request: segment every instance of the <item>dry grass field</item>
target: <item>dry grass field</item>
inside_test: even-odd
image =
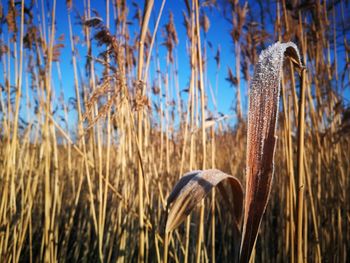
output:
[[[346,0],[209,1],[195,0],[179,1],[180,17],[172,14],[177,5],[170,0],[142,1],[108,0],[96,2],[89,0],[64,1],[50,0],[3,1],[0,8],[0,262],[305,262],[350,262],[350,15],[350,2]],[[260,52],[277,42],[294,42],[300,53],[300,60],[290,49],[280,54],[275,80],[270,88],[280,89],[279,94],[264,98],[257,90],[272,91],[253,72],[262,72],[265,64],[258,64]],[[224,180],[204,196],[199,186],[186,196],[183,190],[179,197],[173,188],[182,176],[191,170],[218,169],[225,173],[210,174],[209,180]],[[231,49],[224,51],[207,40],[215,32],[228,35]],[[221,114],[215,108],[221,103],[217,96],[220,92],[232,98],[232,111]],[[222,29],[210,18],[214,12],[226,18],[227,28]],[[219,75],[225,75],[231,88],[230,92],[214,84]],[[179,57],[186,58],[189,69],[186,76],[179,74]],[[228,69],[219,65],[224,56],[229,56],[231,62]],[[261,96],[249,105],[247,96]],[[263,176],[253,177],[254,169],[258,169]],[[71,85],[67,85],[68,72],[73,76]],[[268,127],[259,127],[259,117]],[[184,40],[178,33],[181,27],[185,34]],[[215,61],[215,67],[208,67],[209,60]],[[58,26],[64,21],[67,26],[63,29]],[[242,231],[250,236],[242,239]],[[254,158],[262,155],[260,163]]]

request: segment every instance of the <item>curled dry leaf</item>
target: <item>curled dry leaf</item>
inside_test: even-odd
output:
[[[247,180],[246,189],[245,211],[243,229],[243,237],[241,245],[240,262],[249,262],[251,252],[255,242],[262,217],[265,211],[270,192],[274,166],[273,162],[276,140],[276,129],[278,113],[280,86],[280,82],[282,70],[284,55],[291,57],[292,61],[300,67],[302,67],[298,49],[294,43],[281,43],[277,42],[261,53],[255,69],[254,75],[249,93],[248,128],[247,135],[247,148],[246,171]]]
[[[276,142],[276,131],[278,112],[280,84],[284,56],[289,57],[293,63],[299,68],[303,68],[298,49],[294,43],[281,43],[277,42],[261,53],[259,60],[256,66],[253,79],[250,88],[248,117],[246,174],[247,178],[244,220],[242,237],[240,247],[239,258],[241,263],[245,263],[249,262],[251,254],[257,235],[261,220],[267,205],[270,193],[274,166],[273,161]],[[235,221],[234,228],[239,235],[240,233],[243,197],[243,193],[241,185],[238,179],[230,175],[224,173],[218,170],[207,170],[203,171],[195,171],[188,173],[177,183],[169,197],[167,207],[174,202],[169,214],[166,227],[166,232],[169,232],[177,227],[189,214],[197,203],[202,200],[211,189],[225,179],[229,179],[234,198],[233,214]],[[219,184],[219,189],[223,195],[225,200],[228,200],[227,194]],[[238,258],[238,251],[234,258],[235,262]]]
[[[243,189],[238,179],[231,175],[222,172],[222,171],[214,169],[189,172],[183,176],[175,186],[168,198],[167,203],[168,208],[172,202],[173,204],[169,212],[166,225],[166,231],[167,233],[175,229],[179,225],[180,225],[193,209],[210,191],[214,187],[225,179],[229,179],[234,196],[234,205],[235,221],[239,222],[242,216],[243,196]]]

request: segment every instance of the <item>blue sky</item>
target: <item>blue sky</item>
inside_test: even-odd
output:
[[[221,67],[218,73],[218,91],[216,96],[218,111],[228,114],[233,114],[231,107],[235,92],[234,88],[225,79],[227,76],[228,65],[235,71],[234,49],[232,41],[229,34],[231,29],[229,22],[222,16],[222,12],[215,10],[210,11],[210,8],[206,8],[207,14],[211,22],[211,26],[206,36],[202,32],[202,45],[206,45],[208,61],[207,76],[207,84],[212,86],[214,92],[216,88],[216,74],[217,72],[216,63],[214,59],[218,45],[220,45],[221,51]],[[175,24],[179,41],[175,51],[179,74],[179,85],[181,90],[187,88],[190,77],[190,71],[189,56],[186,48],[189,44],[186,35],[186,30],[183,24],[183,16],[182,12],[186,10],[184,1],[168,1],[166,2],[157,36],[159,49],[161,68],[165,70],[166,58],[166,50],[163,45],[159,45],[163,40],[162,31],[164,26],[168,21],[170,10],[174,14]],[[74,79],[71,62],[71,54],[69,48],[65,48],[61,55],[61,69],[65,79],[64,86],[65,96],[74,96]],[[66,38],[66,43],[68,40],[68,21],[65,3],[57,1],[57,35],[64,34]],[[156,1],[150,22],[151,33],[153,31],[154,25],[161,5],[161,1]],[[91,7],[97,10],[105,22],[105,2],[101,5],[91,0]],[[84,46],[78,47],[80,55],[80,67],[84,67],[86,50]],[[83,40],[82,29],[80,25],[75,24],[73,31]],[[130,28],[130,34],[132,37],[140,33],[138,26],[132,25]],[[208,103],[211,110],[215,110],[212,101],[208,86],[206,86],[206,93],[209,97]],[[131,20],[136,11],[135,6],[129,5],[130,9],[128,17]],[[241,81],[242,96],[246,98],[246,82]],[[150,79],[153,79],[155,65],[150,65]],[[76,7],[79,11],[84,9],[80,1]],[[212,49],[207,45],[208,40],[212,43]],[[141,8],[143,7],[143,1],[138,1]],[[96,54],[103,49],[95,48]],[[155,56],[155,46],[151,55]],[[72,11],[72,19],[74,16],[74,11]],[[246,103],[245,99],[242,103]]]
[[[207,55],[207,64],[206,93],[210,111],[214,112],[214,107],[209,87],[210,84],[214,92],[217,103],[217,112],[228,114],[232,117],[230,122],[234,121],[235,115],[232,110],[234,99],[235,89],[226,81],[228,66],[235,71],[234,48],[231,38],[229,34],[231,29],[229,22],[222,16],[222,12],[206,7],[207,14],[210,20],[211,25],[207,34],[202,33],[202,46],[206,45]],[[179,42],[174,51],[174,55],[178,65],[179,81],[180,90],[187,88],[190,80],[190,68],[189,55],[185,47],[189,45],[186,34],[182,12],[187,9],[183,1],[167,1],[163,12],[160,26],[157,34],[161,68],[165,73],[166,57],[166,49],[162,44],[163,40],[162,32],[165,24],[168,22],[170,11],[174,14],[175,25],[178,36]],[[68,22],[68,12],[64,1],[57,1],[56,21],[57,19],[56,36],[65,35],[65,48],[61,49],[60,64],[59,64],[62,75],[62,81],[59,81],[56,62],[53,66],[53,77],[52,82],[55,88],[57,98],[62,89],[66,103],[70,97],[75,97],[74,88],[74,78],[69,39]],[[81,14],[84,7],[82,1],[75,1],[71,14],[74,35],[79,37],[83,43],[84,38],[81,25],[77,23],[76,14],[76,10]],[[79,54],[78,61],[82,76],[85,76],[84,69],[87,51],[85,44],[77,44]],[[106,7],[105,1],[91,1],[91,8],[97,11],[104,21],[106,21],[105,13]],[[151,33],[153,31],[154,25],[161,5],[161,1],[155,1],[155,4],[150,22]],[[221,65],[218,75],[218,82],[216,83],[217,66],[214,57],[219,44],[221,49]],[[245,81],[241,81],[241,88],[243,109],[246,108],[247,89]],[[139,34],[139,26],[134,24],[129,27],[131,38]],[[128,18],[131,21],[137,9],[130,3]],[[151,61],[149,78],[153,80],[155,72],[155,66]],[[102,51],[104,47],[99,48],[95,46],[93,52],[95,56]],[[76,117],[73,111],[69,116],[71,122],[75,123]],[[143,8],[143,1],[136,1],[141,8]],[[113,22],[111,16],[111,30],[113,33]],[[155,56],[155,46],[151,55]],[[209,47],[208,41],[212,44],[212,48]],[[183,99],[187,101],[186,94]],[[44,6],[47,13],[48,7]],[[176,100],[175,94],[171,94]],[[110,9],[112,14],[112,5]]]
[[[216,99],[218,112],[220,112],[231,115],[230,123],[234,125],[235,119],[235,115],[232,110],[232,106],[235,101],[235,90],[226,79],[228,67],[231,67],[232,71],[235,72],[235,59],[233,43],[229,33],[233,26],[224,17],[223,4],[218,9],[207,7],[203,7],[210,21],[210,27],[206,36],[202,31],[202,46],[206,45],[207,51],[207,72],[206,93],[208,97],[209,110],[214,111],[214,107],[209,89],[210,84],[214,91],[217,89]],[[184,1],[176,0],[168,0],[165,5],[158,34],[158,40],[161,67],[163,72],[165,71],[166,55],[166,50],[164,46],[159,45],[162,41],[162,31],[164,26],[168,21],[170,11],[174,14],[175,26],[177,31],[179,42],[175,50],[175,54],[178,65],[180,91],[188,86],[190,75],[189,56],[186,50],[188,44],[182,11],[186,10]],[[53,66],[53,74],[52,83],[55,89],[57,99],[61,90],[63,91],[66,103],[70,97],[75,97],[74,88],[74,78],[69,38],[67,9],[65,1],[57,1],[56,20],[56,39],[63,34],[65,47],[61,50],[60,63],[59,65],[63,80],[59,82],[58,73],[56,62]],[[82,11],[84,7],[83,1],[74,1],[74,7],[71,12],[71,16],[73,24],[73,34],[79,37],[81,41],[77,46],[79,54],[78,60],[78,64],[82,76],[85,77],[84,68],[87,52],[81,25],[77,23],[76,14],[76,9],[82,16]],[[96,10],[100,15],[105,22],[106,20],[106,1],[91,1],[91,8]],[[242,107],[244,112],[246,112],[247,104],[247,84],[242,78],[241,85]],[[161,0],[155,0],[155,4],[150,21],[151,34],[161,5]],[[221,51],[221,67],[218,73],[218,80],[216,88],[216,76],[217,70],[214,58],[217,48],[220,45]],[[271,17],[269,13],[265,13],[264,20],[267,29],[271,34],[273,31],[273,25],[271,21],[275,18]],[[338,49],[338,69],[343,69],[345,65],[344,53],[344,49]],[[129,27],[131,39],[138,35],[140,30],[138,26],[134,24]],[[249,1],[249,5],[253,13],[260,14],[259,5],[253,1]],[[129,11],[128,18],[131,22],[136,10],[135,6],[128,2]],[[34,17],[37,25],[39,21],[41,6],[34,6]],[[154,79],[154,65],[150,64],[150,79]],[[100,48],[94,47],[93,52],[95,56],[102,51],[104,47]],[[271,12],[274,16],[276,7],[274,2],[270,2]],[[44,6],[47,17],[50,13],[51,7],[48,4]],[[348,87],[344,95],[347,104],[350,96]],[[76,116],[73,113],[69,115],[70,121],[74,125]],[[5,27],[3,34],[5,43],[9,37]],[[275,40],[272,34],[266,44],[272,44]],[[143,8],[143,1],[134,1],[142,8]],[[0,73],[0,80],[3,84],[3,75]],[[212,43],[212,48],[209,47],[208,42]],[[112,4],[109,10],[113,13]],[[340,16],[340,10],[338,6],[337,11]],[[111,26],[113,23],[113,17],[111,17]],[[152,54],[155,55],[155,47]],[[258,15],[256,19],[261,20]],[[40,4],[42,1],[35,1]]]

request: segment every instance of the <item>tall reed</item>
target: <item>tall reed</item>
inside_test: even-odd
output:
[[[142,5],[121,0],[105,2],[101,5],[94,1],[11,1],[0,3],[0,262],[82,261],[93,262],[161,262],[167,257],[168,262],[230,262],[233,257],[259,262],[344,262],[348,261],[349,219],[349,107],[348,103],[349,69],[349,7],[347,1],[251,2],[180,1],[177,10],[171,1],[145,1]],[[296,42],[305,70],[295,65],[300,63],[288,47],[285,54],[289,57],[281,66],[281,103],[274,99],[273,111],[261,98],[247,108],[247,94],[257,91],[254,72],[259,72],[258,54],[273,42]],[[209,173],[197,172],[188,183],[195,185],[194,179],[223,179],[227,184],[218,183],[210,198],[203,200],[199,210],[189,201],[194,210],[188,218],[173,212],[170,204],[168,221],[181,216],[185,222],[165,235],[167,203],[172,187],[185,172],[209,168]],[[270,162],[274,151],[274,178],[260,176],[258,170],[273,169],[255,158],[262,146],[266,149],[265,158]],[[265,110],[281,115],[273,131],[274,123],[257,125],[249,114],[257,109],[254,116],[267,116]],[[243,192],[241,185],[246,185],[246,206],[242,206]],[[220,113],[228,102],[232,101],[233,109]],[[255,133],[254,127],[267,128],[266,132]],[[218,46],[218,36],[228,41]]]

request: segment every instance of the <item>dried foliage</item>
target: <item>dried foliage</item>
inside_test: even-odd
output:
[[[10,0],[0,2],[0,262],[247,262],[251,253],[250,262],[348,262],[350,233],[350,175],[350,161],[348,151],[350,147],[349,72],[350,58],[348,6],[347,1],[194,1],[125,1],[20,1]],[[280,42],[295,42],[305,65],[303,69],[294,45]],[[193,171],[181,179],[172,192],[172,187],[184,171]],[[229,112],[222,112],[231,98],[233,104]],[[246,186],[244,205],[242,187],[238,179]],[[166,211],[170,212],[167,225]],[[279,42],[265,50],[272,43]]]
[[[234,76],[232,72],[231,68],[228,68],[228,78],[227,76],[226,80],[229,81],[232,86],[237,86],[238,80],[237,81],[237,77]]]
[[[211,170],[197,171],[189,172],[182,177],[174,187],[167,200],[167,208],[173,203],[167,219],[166,230],[167,233],[173,230],[183,222],[193,209],[210,191],[214,187],[227,178],[230,182],[234,203],[230,206],[237,228],[238,228],[241,221],[243,201],[243,189],[238,179],[231,175],[226,174],[218,170],[213,169]]]
[[[206,14],[205,14],[201,16],[201,20],[200,22],[203,29],[206,34],[209,30],[210,26],[210,21]]]
[[[178,43],[177,33],[175,28],[174,21],[173,13],[171,11],[169,14],[169,20],[167,24],[165,25],[166,35],[166,39],[164,44],[166,47],[168,51],[168,55],[170,62],[173,62],[173,50],[174,48]]]
[[[243,239],[241,249],[241,262],[249,262],[250,255],[255,242],[262,217],[265,212],[271,189],[273,173],[274,173],[274,162],[273,162],[276,144],[276,131],[278,115],[281,73],[285,52],[289,51],[288,54],[291,54],[291,58],[301,67],[299,52],[294,43],[276,43],[261,53],[259,57],[259,61],[256,66],[252,82],[250,87],[248,117],[247,146],[247,165],[246,169],[247,173],[245,211],[243,231]]]
[[[298,49],[294,43],[277,43],[262,52],[257,63],[249,94],[247,150],[247,175],[245,206],[245,212],[241,247],[240,254],[240,262],[249,262],[250,257],[258,232],[259,227],[268,202],[271,189],[274,166],[274,156],[276,144],[276,129],[278,116],[278,112],[281,74],[285,53],[296,63],[298,67],[302,67]],[[194,171],[184,175],[176,185],[168,198],[167,207],[174,202],[167,219],[166,232],[173,230],[187,217],[196,204],[200,202],[211,189],[223,180],[227,178],[234,180],[235,188],[233,192],[235,205],[233,207],[242,207],[243,195],[239,180],[218,170],[206,170],[204,171]],[[240,208],[238,214],[235,214],[235,228],[240,227],[239,223],[242,209]],[[237,254],[234,258],[238,258]]]

